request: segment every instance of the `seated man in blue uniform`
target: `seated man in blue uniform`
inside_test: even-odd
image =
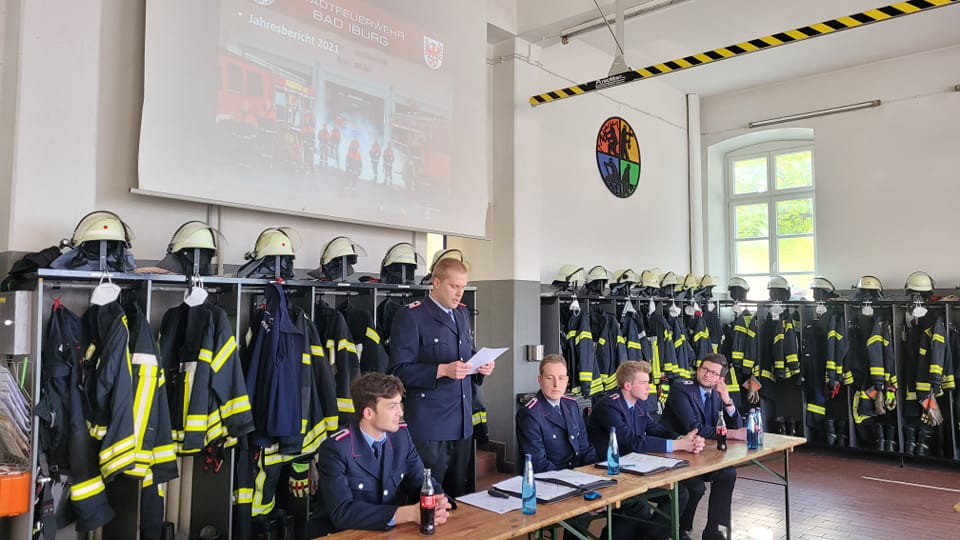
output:
[[[675,430],[695,432],[706,439],[716,439],[716,427],[721,410],[728,429],[727,438],[734,440],[745,440],[746,435],[741,418],[731,398],[724,380],[728,364],[726,358],[719,354],[707,354],[701,361],[696,373],[696,381],[680,380],[674,383],[665,405],[662,420],[663,424]],[[697,506],[705,491],[704,481],[710,481],[711,485],[707,524],[703,533],[703,540],[710,540],[727,538],[720,528],[731,529],[731,499],[737,475],[734,467],[728,467],[684,482],[690,493],[690,500],[680,519],[681,531],[691,531]]]
[[[406,427],[400,420],[403,414],[401,402],[405,390],[401,381],[393,376],[372,372],[357,378],[351,386],[358,421],[345,427],[323,442],[318,452],[319,491],[322,511],[320,522],[325,534],[349,529],[384,530],[405,522],[420,522],[419,503],[403,505],[406,501],[418,501],[424,473],[424,467]],[[450,504],[443,494],[437,496],[435,522],[438,526],[447,520]],[[433,479],[435,489],[441,493],[440,483]]]
[[[549,354],[540,362],[538,381],[540,391],[517,414],[517,432],[520,454],[531,454],[535,473],[579,467],[583,465],[592,465],[598,461],[596,452],[589,442],[583,418],[576,400],[564,395],[569,382],[565,358],[558,354]],[[625,501],[614,515],[613,538],[625,540],[643,538],[641,523],[636,519],[648,519],[650,514],[645,505],[638,501]],[[592,518],[588,513],[568,520],[570,524],[579,530],[586,531]],[[599,538],[607,538],[607,531],[603,530]]]
[[[611,427],[616,428],[618,448],[621,456],[632,452],[669,452],[682,451],[699,454],[704,448],[704,439],[693,430],[682,436],[662,426],[648,415],[645,403],[650,393],[650,377],[653,368],[647,361],[628,361],[621,364],[616,371],[617,391],[601,398],[593,408],[587,423],[588,437],[597,454],[605,456]],[[648,535],[656,538],[669,538],[669,521],[658,512],[654,520],[658,524]],[[689,495],[681,482],[678,488],[678,510],[683,512]],[[668,495],[651,499],[661,508],[670,508]]]

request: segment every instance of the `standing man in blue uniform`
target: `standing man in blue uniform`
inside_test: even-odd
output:
[[[348,529],[384,530],[405,522],[420,522],[419,503],[400,505],[404,502],[417,501],[423,481],[424,467],[405,425],[400,422],[403,412],[401,401],[404,391],[402,383],[394,376],[373,372],[357,378],[352,385],[351,391],[359,420],[340,430],[324,441],[318,452],[319,492],[321,498],[320,535]],[[435,523],[441,526],[447,519],[450,505],[443,494],[437,496]]]
[[[390,373],[400,378],[408,389],[406,400],[406,419],[415,444],[425,464],[442,483],[445,492],[454,497],[467,493],[468,470],[472,448],[473,425],[472,420],[473,393],[471,383],[470,367],[466,362],[475,352],[468,311],[460,301],[468,281],[467,268],[460,259],[445,258],[438,261],[432,270],[432,289],[424,300],[410,304],[395,315],[391,330]],[[494,370],[494,361],[478,368],[479,375],[489,375]]]
[[[720,354],[707,354],[702,360],[696,372],[696,382],[687,380],[675,382],[666,401],[662,420],[666,426],[682,432],[691,431],[706,439],[716,439],[716,427],[720,411],[724,411],[724,420],[728,428],[727,439],[745,440],[746,433],[736,407],[724,382],[728,364],[726,358]],[[705,491],[704,482],[711,481],[711,489],[707,522],[702,539],[713,540],[727,538],[720,530],[721,525],[729,531],[731,524],[731,499],[737,475],[735,467],[727,467],[702,476],[689,479],[684,482],[690,493],[690,500],[680,519],[681,531],[691,531],[697,506]]]
[[[681,436],[661,425],[649,415],[645,404],[650,392],[651,363],[644,361],[626,361],[617,368],[616,375],[618,390],[601,398],[593,408],[587,423],[588,437],[598,455],[605,455],[609,441],[610,427],[616,428],[618,447],[621,455],[633,452],[668,452],[683,451],[700,454],[704,447],[705,441],[694,429]],[[669,523],[658,513],[654,519],[656,525],[650,533],[653,538],[669,538]],[[689,495],[684,483],[678,485],[677,511],[684,512]],[[662,496],[651,499],[660,508],[669,508],[669,496]],[[688,538],[682,535],[680,540]]]

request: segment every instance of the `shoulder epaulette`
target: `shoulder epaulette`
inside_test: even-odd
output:
[[[349,427],[346,427],[338,431],[333,434],[332,437],[335,441],[339,441],[350,435],[351,431]]]
[[[681,379],[681,384],[688,385],[692,385],[693,383],[693,381],[692,380],[684,379],[682,381]]]
[[[419,307],[422,303],[422,302],[418,300],[413,302],[407,305],[408,310],[409,309],[413,309]]]
[[[399,423],[399,428],[405,429],[408,427],[406,422],[403,422]]]
[[[564,395],[561,399],[565,399],[573,401],[577,401],[576,400],[575,398]]]
[[[467,305],[463,303],[459,303],[458,306],[459,307],[461,307],[466,308],[467,306]]]
[[[538,400],[538,398],[534,397],[527,403],[526,408],[531,409],[537,404]]]
[[[616,400],[620,398],[620,394],[618,393],[612,393],[614,394],[610,394],[610,399]]]

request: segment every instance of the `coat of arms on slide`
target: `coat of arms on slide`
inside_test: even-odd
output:
[[[428,67],[432,69],[439,69],[441,66],[443,61],[444,43],[438,40],[425,36],[423,38],[423,53],[425,62]]]
[[[620,198],[626,198],[633,194],[638,186],[641,162],[639,147],[635,131],[627,121],[619,117],[611,117],[603,122],[597,136],[595,149],[598,168],[602,179],[605,185],[611,193]]]

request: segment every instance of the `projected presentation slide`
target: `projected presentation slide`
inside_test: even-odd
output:
[[[223,0],[194,14],[212,24],[188,24],[186,29],[197,33],[185,43],[172,43],[185,29],[168,26],[178,21],[172,6],[181,6],[180,21],[194,11],[195,3],[152,1],[148,5],[144,116],[141,139],[140,188],[147,190],[392,226],[483,236],[489,187],[486,170],[486,114],[483,12],[469,18],[446,2],[407,0]],[[470,42],[469,37],[479,33],[481,39]]]

